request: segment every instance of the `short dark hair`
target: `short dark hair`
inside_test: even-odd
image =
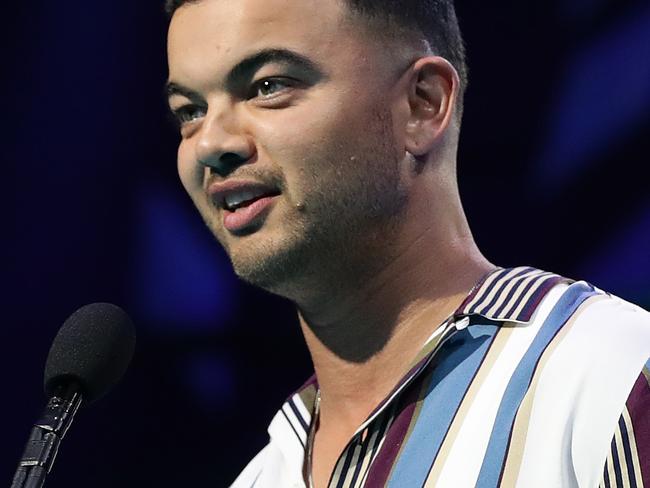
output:
[[[433,52],[449,61],[456,68],[461,82],[458,107],[462,114],[463,95],[468,82],[468,70],[466,59],[465,48],[456,14],[453,0],[344,0],[352,13],[356,13],[361,17],[376,22],[390,33],[395,34],[389,26],[397,26],[403,29],[413,30],[421,32],[430,45]],[[165,8],[170,17],[182,5],[188,3],[196,3],[202,0],[165,0]]]

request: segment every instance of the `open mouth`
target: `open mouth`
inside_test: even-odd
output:
[[[273,194],[266,193],[251,197],[247,195],[240,195],[245,198],[232,199],[225,203],[225,211],[223,217],[223,225],[227,230],[236,234],[255,232],[265,222],[265,217],[272,209],[278,194]]]
[[[243,190],[245,191],[234,192],[225,196],[223,200],[223,208],[232,212],[239,210],[240,208],[247,207],[261,198],[275,196],[279,195],[279,192],[275,192],[259,190]]]
[[[233,192],[226,195],[223,200],[223,208],[228,211],[233,212],[251,205],[262,198],[273,197],[279,195],[279,191],[257,190],[245,190],[243,191]]]
[[[214,207],[223,210],[222,216],[225,229],[235,234],[240,235],[253,232],[261,227],[265,221],[265,218],[275,205],[278,198],[282,193],[279,187],[255,181],[234,180],[214,182],[208,186],[207,191]]]

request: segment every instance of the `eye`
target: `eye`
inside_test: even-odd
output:
[[[288,78],[264,78],[252,84],[249,94],[249,98],[271,98],[282,92],[282,91],[292,87],[297,83],[293,80]]]
[[[188,104],[173,110],[174,117],[179,124],[182,125],[192,122],[204,116],[206,111],[204,107],[198,106],[199,105]]]

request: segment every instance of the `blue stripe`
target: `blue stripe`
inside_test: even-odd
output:
[[[511,431],[517,411],[527,391],[539,360],[541,356],[557,333],[583,302],[588,298],[596,294],[593,288],[583,283],[575,283],[569,287],[558,301],[542,326],[512,375],[501,401],[476,486],[480,488],[489,488],[498,486],[507,450],[509,446]]]
[[[497,332],[500,328],[494,325],[472,325],[466,329],[456,333],[442,348],[438,357],[442,358],[438,364],[434,358],[432,373],[418,418],[388,481],[387,486],[397,488],[422,486],[426,478],[459,407]]]

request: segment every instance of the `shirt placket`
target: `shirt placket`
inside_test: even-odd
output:
[[[367,427],[353,436],[337,461],[328,485],[329,488],[358,488],[363,486],[372,464],[381,447],[394,416],[397,401],[374,419]]]
[[[436,341],[435,345],[416,370],[406,377],[386,401],[382,403],[358,429],[338,459],[328,484],[328,488],[362,488],[373,462],[380,449],[386,434],[394,417],[396,407],[398,403],[397,399],[407,386],[424,370],[440,347],[456,332],[467,327],[469,323],[469,317],[451,317],[441,328],[441,334],[434,334]],[[306,447],[309,487],[314,488],[311,472],[314,437],[318,423],[320,406],[320,390],[316,395],[313,420],[310,426]]]

